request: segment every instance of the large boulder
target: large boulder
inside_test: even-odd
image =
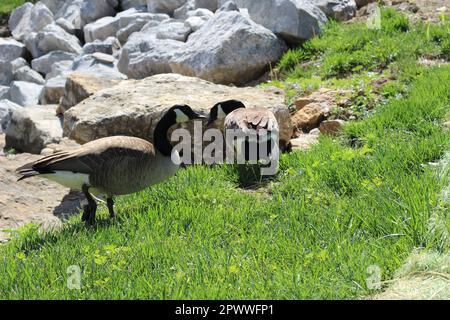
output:
[[[290,44],[298,44],[320,33],[322,25],[327,22],[326,16],[320,8],[318,8],[314,1],[304,0],[234,0],[239,8],[246,8],[250,16],[256,23],[260,24],[269,29],[281,37]],[[219,5],[223,4],[228,0],[219,0]]]
[[[168,73],[172,72],[170,65],[176,54],[184,48],[185,43],[173,40],[164,40],[156,39],[155,35],[153,35],[143,32],[137,32],[132,34],[127,42],[122,49],[118,64],[117,66],[120,72],[126,74],[129,78],[140,79],[153,75],[163,73]]]
[[[41,74],[46,74],[50,73],[54,64],[61,61],[73,61],[77,56],[76,54],[62,51],[53,51],[38,58],[32,60],[31,63],[32,68],[38,72],[43,73]]]
[[[26,57],[27,51],[24,44],[21,43],[12,38],[0,38],[0,60],[7,61],[11,61],[16,59],[20,57]]]
[[[34,5],[28,2],[23,5],[15,9],[11,14],[9,21],[9,27],[14,38],[18,40],[22,40],[29,34],[33,32],[38,32],[48,25],[54,23],[54,17],[51,11],[41,2],[39,2]]]
[[[55,115],[56,106],[52,105],[38,106],[32,106],[25,108],[18,108],[13,111],[11,115],[11,120],[6,132],[6,148],[13,148],[18,151],[39,154],[46,144],[58,143],[62,137],[61,119]]]
[[[176,20],[166,20],[155,26],[151,26],[151,24],[145,25],[142,30],[143,33],[147,33],[156,37],[156,39],[165,40],[174,40],[184,42],[186,41],[188,36],[192,33],[192,29],[184,23]]]
[[[157,122],[166,110],[173,105],[183,103],[190,105],[196,111],[207,116],[211,107],[218,102],[230,99],[238,99],[242,101],[249,107],[264,106],[275,112],[280,128],[280,139],[288,142],[292,134],[289,112],[285,104],[284,95],[280,90],[275,90],[249,87],[245,88],[240,88],[218,85],[197,78],[193,78],[175,74],[161,74],[141,80],[130,80],[121,82],[117,85],[103,90],[93,95],[65,112],[64,117],[64,135],[82,144],[102,137],[117,135],[127,135],[139,137],[152,141],[154,128]]]
[[[27,48],[35,58],[42,56],[50,52],[55,51],[63,51],[76,54],[81,54],[82,50],[81,43],[77,37],[68,33],[62,28],[55,24],[50,24],[43,28],[40,32],[36,33],[32,33],[25,38],[25,44]]]
[[[201,29],[190,36],[183,51],[172,61],[170,65],[173,72],[190,76],[194,76],[217,83],[242,85],[260,76],[270,64],[277,62],[287,48],[283,41],[278,39],[271,31],[257,24],[245,16],[235,11],[218,13],[205,24]]]
[[[21,106],[11,101],[6,99],[2,99],[1,101],[0,99],[0,133],[5,132],[7,129],[9,125],[11,117],[12,112],[16,109],[22,108]]]
[[[14,81],[11,85],[9,92],[9,97],[11,101],[23,106],[35,105],[38,104],[39,100],[43,87],[44,86],[29,82],[21,81]]]
[[[147,0],[147,3],[148,11],[154,13],[163,13],[171,15],[173,15],[174,11],[184,5],[187,1],[188,0]]]
[[[56,18],[64,18],[78,29],[81,29],[85,25],[106,16],[114,16],[116,12],[115,8],[118,7],[118,0],[98,0],[94,1],[90,0],[41,0],[53,13]]]
[[[357,6],[354,0],[316,0],[315,2],[318,7],[330,18],[340,21],[345,21],[351,19],[355,16],[357,10]]]
[[[64,94],[58,109],[58,113],[63,113],[73,106],[76,105],[90,96],[103,89],[109,88],[114,86],[118,84],[121,80],[117,80],[103,77],[99,77],[92,74],[88,74],[80,72],[74,72],[66,79]]]

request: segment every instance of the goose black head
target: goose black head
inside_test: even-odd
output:
[[[182,123],[197,119],[205,119],[207,118],[203,116],[196,112],[189,106],[185,104],[179,104],[181,105],[176,105],[172,107],[167,111],[166,116],[170,118],[171,119],[173,123]]]
[[[225,119],[226,116],[233,111],[240,108],[245,108],[245,106],[241,101],[235,100],[228,100],[226,101],[220,102],[213,106],[210,111],[208,122],[208,126],[218,119],[221,120]]]

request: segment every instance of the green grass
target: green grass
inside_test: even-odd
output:
[[[383,279],[389,279],[415,247],[431,248],[440,252],[448,252],[448,246],[439,235],[429,233],[427,223],[438,202],[438,195],[443,185],[426,163],[440,158],[448,146],[450,135],[439,126],[448,111],[450,68],[446,66],[425,71],[415,80],[409,98],[401,100],[393,100],[366,120],[348,125],[343,136],[335,140],[323,137],[318,145],[308,152],[298,152],[283,156],[280,176],[266,188],[258,192],[242,191],[235,187],[238,179],[232,167],[222,166],[211,168],[199,166],[181,170],[177,176],[166,183],[117,200],[118,220],[108,222],[105,208],[100,209],[100,223],[93,229],[87,229],[75,216],[60,232],[41,234],[34,227],[28,227],[15,239],[0,248],[0,297],[8,299],[35,298],[147,298],[154,299],[175,298],[353,298],[372,293],[365,285],[367,267],[376,264],[383,270]],[[82,269],[82,290],[69,290],[66,286],[66,268],[76,264]],[[347,141],[359,140],[358,147],[351,147]]]
[[[0,3],[0,15],[8,14],[12,11],[17,7],[20,6],[26,2],[36,2],[36,1],[16,0],[2,0]]]

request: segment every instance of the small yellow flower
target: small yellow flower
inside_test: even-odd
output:
[[[239,268],[235,265],[230,265],[228,269],[230,273],[237,274],[239,272]]]

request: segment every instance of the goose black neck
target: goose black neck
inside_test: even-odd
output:
[[[172,125],[176,124],[175,119],[171,119],[171,118],[167,113],[158,123],[155,128],[154,133],[154,144],[156,148],[159,152],[165,156],[171,156],[171,154],[173,147],[170,142],[168,138],[168,131]]]

